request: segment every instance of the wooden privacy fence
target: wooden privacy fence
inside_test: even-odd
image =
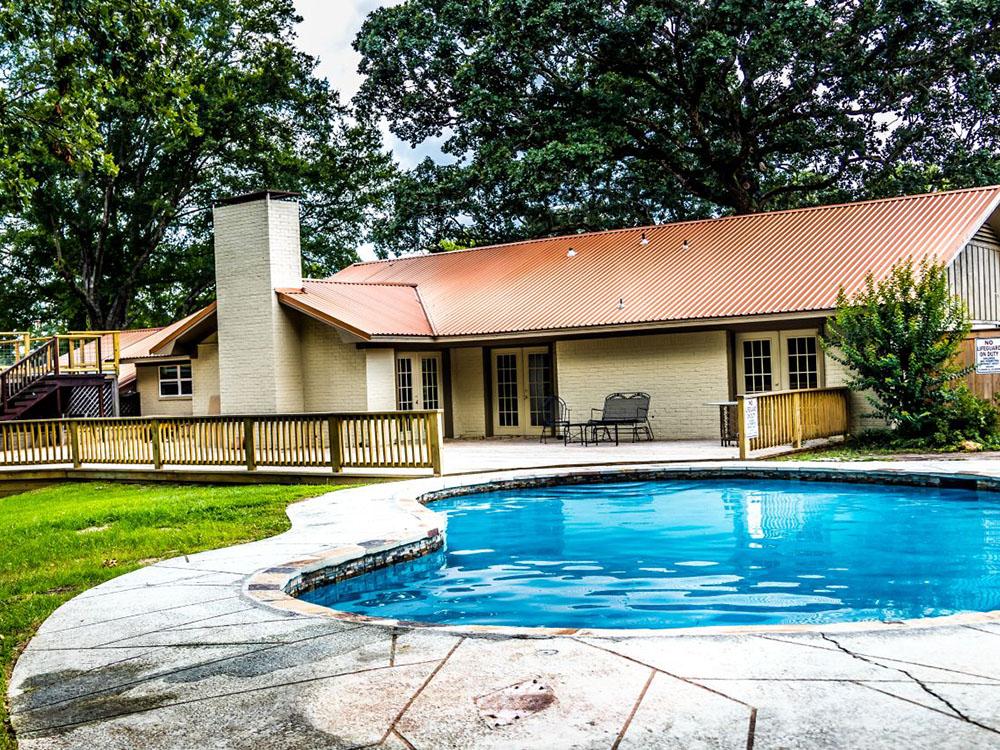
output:
[[[845,388],[822,388],[818,389],[779,391],[739,397],[737,408],[740,459],[746,459],[751,452],[767,448],[788,445],[799,449],[806,440],[846,435],[849,429],[849,390]]]
[[[322,414],[42,420],[0,422],[0,466],[28,466],[60,464],[150,465],[157,470],[165,466],[242,466],[251,471],[261,467],[328,467],[337,474],[345,469],[432,469],[435,475],[441,474],[442,427],[440,410]]]

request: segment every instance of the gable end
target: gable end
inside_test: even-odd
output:
[[[1000,237],[990,224],[986,223],[976,233],[966,246],[955,258],[947,269],[948,276],[953,292],[965,301],[974,325],[993,324],[1000,322]]]

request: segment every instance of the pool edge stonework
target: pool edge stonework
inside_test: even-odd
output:
[[[305,561],[291,561],[259,571],[248,579],[244,589],[248,597],[277,610],[390,628],[407,627],[478,637],[520,637],[545,638],[572,635],[598,638],[663,637],[690,634],[742,634],[800,632],[847,632],[954,624],[1000,623],[1000,610],[897,620],[864,620],[818,624],[796,623],[765,625],[726,625],[667,628],[595,628],[434,623],[367,616],[302,600],[301,593],[431,553],[444,546],[446,518],[439,514],[425,519],[427,533],[406,538],[367,542],[355,547],[341,548]],[[723,480],[728,478],[861,483],[896,486],[947,487],[1000,493],[1000,477],[973,475],[960,472],[910,472],[787,465],[621,467],[574,471],[554,470],[550,473],[457,484],[396,501],[404,510],[417,514],[433,502],[461,496],[516,489],[630,481],[657,481],[677,479]]]
[[[9,687],[11,715],[21,750],[225,747],[543,748],[564,747],[754,746],[837,747],[1000,747],[1000,616],[993,612],[890,623],[853,622],[827,625],[611,631],[424,626],[345,615],[288,596],[284,588],[332,565],[382,565],[427,551],[444,541],[440,516],[418,502],[424,496],[497,481],[547,482],[567,469],[496,472],[473,476],[430,478],[341,490],[290,506],[291,530],[271,539],[160,562],[103,584],[67,602],[46,620],[16,665]],[[670,473],[690,477],[706,471],[771,478],[907,481],[1000,490],[1000,462],[939,462],[899,464],[670,464]],[[498,728],[482,711],[512,688],[535,681],[552,691],[552,704]],[[584,478],[631,479],[664,466],[580,468]]]

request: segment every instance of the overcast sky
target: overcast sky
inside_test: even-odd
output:
[[[328,79],[341,93],[344,100],[350,99],[357,91],[362,79],[357,72],[357,66],[360,58],[351,45],[365,18],[370,12],[379,7],[397,5],[402,0],[295,0],[298,13],[304,19],[298,28],[299,43],[302,49],[320,60],[319,73]]]
[[[402,0],[296,0],[296,8],[303,21],[298,27],[298,44],[306,52],[319,59],[318,73],[329,80],[333,87],[340,92],[342,100],[347,102],[356,94],[363,80],[356,70],[361,57],[351,46],[367,15],[377,8],[401,4]],[[442,158],[434,143],[423,144],[414,150],[385,131],[386,143],[404,167],[411,167],[428,155],[436,159]]]
[[[362,80],[356,69],[361,58],[352,47],[352,42],[368,14],[378,7],[398,5],[404,0],[295,0],[297,10],[303,21],[298,27],[298,44],[302,50],[319,59],[318,74],[328,79],[333,87],[340,92],[342,101],[349,101],[357,92]],[[443,158],[434,143],[423,144],[416,149],[410,149],[408,145],[400,142],[385,130],[385,142],[403,167],[412,167],[426,156],[438,159]],[[358,250],[363,259],[374,259],[374,253],[370,247],[363,247]]]

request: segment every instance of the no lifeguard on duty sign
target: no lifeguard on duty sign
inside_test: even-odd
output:
[[[1000,338],[977,338],[975,341],[975,372],[978,374],[1000,374]]]

